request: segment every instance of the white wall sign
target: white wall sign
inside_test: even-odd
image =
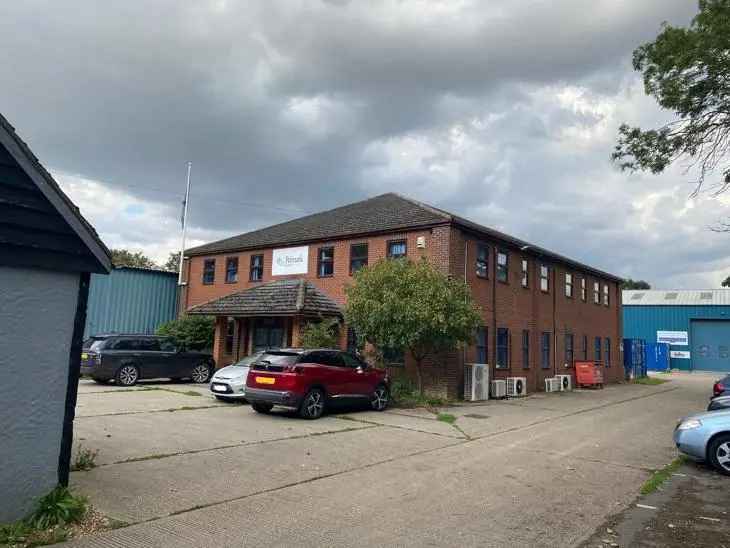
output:
[[[690,351],[684,351],[670,350],[670,358],[686,359],[690,359]]]
[[[297,247],[277,249],[273,250],[272,267],[272,275],[277,276],[295,274],[306,274],[308,270],[308,246]]]
[[[688,346],[688,331],[657,331],[657,343],[667,343],[671,345],[679,345]]]

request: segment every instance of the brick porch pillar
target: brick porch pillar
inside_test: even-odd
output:
[[[223,316],[217,316],[215,322],[215,328],[213,350],[213,359],[215,360],[216,368],[220,368],[226,366],[229,358],[225,353],[225,340],[227,325],[227,317]]]

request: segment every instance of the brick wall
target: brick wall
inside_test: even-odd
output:
[[[408,256],[413,259],[425,257],[440,270],[458,279],[466,279],[476,303],[480,308],[487,333],[488,360],[493,378],[527,376],[529,391],[543,390],[545,378],[568,371],[564,364],[566,332],[574,335],[574,359],[582,359],[582,335],[588,336],[588,358],[593,359],[593,337],[601,337],[603,358],[606,337],[611,341],[611,366],[603,371],[607,382],[619,381],[623,376],[620,350],[620,292],[616,282],[607,281],[532,254],[529,249],[523,251],[449,225],[429,229],[365,238],[324,241],[309,245],[308,274],[288,277],[306,278],[340,304],[345,303],[345,288],[352,280],[349,267],[351,244],[368,242],[368,263],[372,264],[386,256],[387,241],[406,239]],[[273,277],[271,273],[272,248],[262,250],[191,257],[186,268],[188,285],[184,298],[185,308],[286,276]],[[423,363],[423,373],[430,393],[457,398],[463,393],[463,365],[477,360],[477,349],[474,344],[439,356],[431,356]],[[334,276],[323,278],[317,277],[317,257],[319,247],[334,247]],[[496,369],[497,328],[507,328],[509,332],[509,361],[506,369]],[[264,274],[261,282],[249,282],[250,257],[255,254],[264,254]],[[235,357],[222,352],[225,322],[218,322],[216,339],[216,357],[220,364],[230,363]],[[506,282],[496,281],[496,253],[499,249],[508,253],[508,278]],[[476,260],[479,243],[489,247],[487,277],[477,277]],[[208,258],[216,259],[215,284],[202,285],[203,263]],[[239,257],[238,282],[224,282],[227,257]],[[550,357],[547,369],[541,366],[541,333],[550,333]],[[527,369],[522,364],[522,330],[529,332],[529,361]],[[549,292],[541,291],[539,275],[541,263],[549,267]],[[573,298],[565,296],[565,272],[573,273]],[[528,288],[521,285],[521,260],[528,260]],[[404,373],[415,379],[414,361],[407,356]],[[600,282],[601,304],[593,304],[593,283]],[[581,300],[580,281],[584,276],[586,280],[586,302]],[[609,306],[603,306],[603,285],[609,286]],[[293,344],[298,340],[299,325],[291,325]],[[346,330],[342,329],[340,341],[342,349],[346,346]],[[426,245],[423,250],[417,247],[418,237],[424,237]],[[237,327],[237,333],[244,331],[244,323]]]

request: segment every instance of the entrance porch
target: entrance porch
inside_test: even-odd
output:
[[[306,323],[327,317],[342,317],[342,310],[338,304],[309,281],[301,279],[286,279],[264,284],[192,307],[187,313],[216,316],[213,355],[218,368],[226,366],[252,353],[274,347],[295,347],[300,345],[300,331]],[[346,343],[346,335],[341,335],[341,347]]]

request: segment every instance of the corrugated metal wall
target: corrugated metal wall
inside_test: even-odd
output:
[[[85,337],[104,332],[137,333],[152,334],[160,324],[176,318],[177,275],[173,273],[121,267],[113,269],[109,276],[92,274],[89,295],[85,333]]]
[[[709,319],[730,320],[730,306],[705,305],[701,306],[661,306],[657,305],[633,306],[623,303],[623,329],[625,338],[639,338],[644,339],[648,342],[657,342],[657,331],[661,330],[672,331],[687,331],[691,338],[690,322],[694,319]],[[686,369],[692,369],[692,359],[686,359],[670,358],[670,364],[671,368]],[[671,350],[690,350],[690,346],[672,346]]]

